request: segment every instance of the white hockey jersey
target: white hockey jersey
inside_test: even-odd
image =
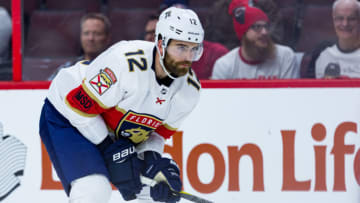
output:
[[[341,77],[360,78],[360,48],[350,53],[344,53],[338,49],[337,45],[333,45],[333,46],[326,48],[320,55],[316,61],[315,68],[316,78],[328,78],[326,77],[334,78]]]
[[[95,144],[100,143],[111,131],[117,136],[127,137],[135,143],[141,143],[147,140],[150,135],[154,134],[161,138],[169,138],[176,130],[184,119],[195,107],[199,99],[200,84],[196,77],[194,72],[190,70],[187,74],[174,80],[170,86],[161,85],[157,82],[154,70],[152,66],[154,62],[154,43],[142,41],[121,41],[108,49],[91,62],[80,62],[69,68],[62,69],[51,83],[48,98],[58,111],[63,115],[88,139]]]
[[[297,64],[295,53],[288,47],[276,44],[275,46],[276,48],[275,58],[266,60],[265,62],[256,64],[247,62],[241,58],[240,53],[240,47],[235,48],[220,58],[215,62],[214,67],[212,74],[211,79],[215,79],[219,80],[224,79],[282,79],[299,78],[300,74]]]

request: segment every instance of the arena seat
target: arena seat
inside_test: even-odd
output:
[[[158,9],[163,0],[108,0],[108,5],[109,9],[117,9],[115,8],[126,9],[133,8],[140,9],[138,8],[147,9]]]
[[[117,42],[121,40],[131,40],[140,39],[142,36],[144,31],[145,25],[150,15],[156,13],[156,10],[146,9],[112,9],[109,13],[109,18],[112,23],[111,32],[112,42]]]
[[[47,80],[50,75],[53,74],[58,67],[67,61],[72,60],[74,60],[74,58],[39,58],[25,57],[23,61],[23,80],[39,80],[37,81]]]
[[[25,0],[23,1],[24,5],[24,11],[25,15],[31,16],[32,12],[37,9],[39,9],[41,4],[41,0],[27,0],[25,1]]]
[[[299,3],[298,0],[274,0],[274,1],[277,5],[279,8],[286,7],[294,7]]]
[[[46,0],[46,2],[45,4],[47,9],[56,10],[75,10],[73,9],[85,10],[89,12],[99,12],[101,9],[101,0],[60,0],[62,1],[56,0]]]
[[[322,41],[331,40],[336,37],[332,21],[332,6],[307,6],[304,12],[304,16],[299,40],[296,46],[296,51],[305,52],[310,51],[314,46]]]
[[[209,14],[210,16],[210,9],[208,8],[202,7],[204,8],[199,7],[192,9],[195,11],[199,18],[201,22],[203,27],[204,27],[210,23],[209,20],[210,22]]]
[[[11,0],[0,0],[0,6],[6,8],[9,13],[11,12]]]
[[[292,7],[283,7],[279,9],[280,13],[280,23],[284,30],[284,32],[282,36],[282,40],[281,40],[283,44],[292,47],[294,47],[299,34],[299,28],[297,23],[298,21],[298,14],[296,8]]]
[[[303,1],[305,5],[310,5],[314,6],[317,5],[328,6],[332,6],[332,5],[335,0],[301,0]]]
[[[208,8],[212,7],[215,2],[214,0],[190,0],[189,3],[189,7],[192,8],[196,9],[197,8]]]
[[[12,67],[12,63],[11,61],[8,61],[0,63],[0,81],[4,81],[5,79],[5,81],[12,80],[12,71],[13,71]]]
[[[82,11],[43,11],[37,10],[33,12],[31,17],[29,30],[28,37],[26,41],[25,52],[25,56],[38,57],[69,57],[78,56],[80,53],[80,42],[79,38],[80,34],[80,20],[84,12]]]
[[[40,6],[41,0],[24,0],[23,3],[24,3],[23,10],[26,15],[31,15],[32,11],[39,8]],[[7,12],[11,13],[11,0],[0,0],[0,6],[4,7],[9,11]]]

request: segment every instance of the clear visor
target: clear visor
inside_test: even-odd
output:
[[[198,61],[200,58],[203,52],[203,44],[199,44],[196,46],[189,46],[181,44],[174,44],[176,45],[167,46],[166,50],[170,55],[175,56],[184,60],[193,62],[194,61]]]

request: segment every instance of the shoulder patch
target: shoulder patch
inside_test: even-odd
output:
[[[111,78],[112,82],[112,84],[116,83],[117,80],[115,75],[111,69],[110,68],[106,68],[105,67],[104,72],[108,74],[107,75]]]
[[[92,78],[89,82],[92,88],[93,87],[96,91],[99,95],[100,95],[104,94],[111,86],[117,82],[116,76],[110,68],[104,68],[106,69],[101,69],[99,73]]]

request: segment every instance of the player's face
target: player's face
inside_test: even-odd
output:
[[[336,33],[339,39],[339,40],[346,39],[355,39],[357,38],[359,34],[360,18],[359,13],[357,10],[357,6],[353,4],[349,3],[340,3],[335,9],[333,13],[333,20]]]
[[[167,46],[164,60],[164,64],[167,70],[171,73],[178,77],[184,76],[189,70],[194,59],[196,54],[197,54],[199,44],[188,42],[181,41],[177,40],[171,40],[168,46]]]
[[[100,20],[96,19],[87,19],[89,20],[84,21],[81,27],[81,43],[85,56],[90,56],[92,60],[94,58],[104,50],[107,46],[109,42],[109,37],[105,31],[105,27],[104,23]]]

